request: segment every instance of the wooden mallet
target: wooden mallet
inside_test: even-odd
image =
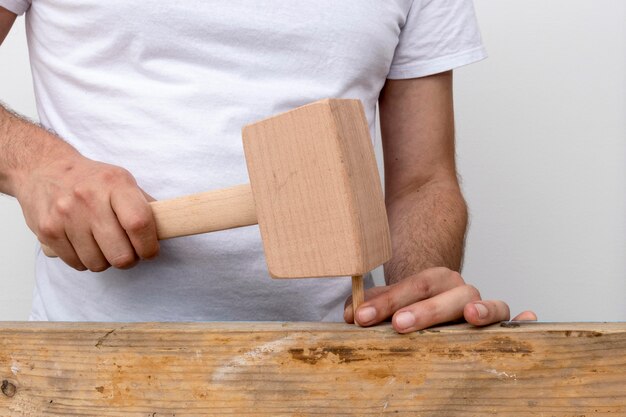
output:
[[[353,310],[363,302],[363,275],[391,258],[391,247],[389,230],[383,195],[367,122],[362,105],[359,100],[327,99],[312,103],[243,127],[243,144],[250,180],[249,184],[150,203],[156,220],[158,239],[164,239],[259,224],[269,271],[273,278],[288,278],[352,276]],[[51,249],[43,248],[47,256],[55,256]]]

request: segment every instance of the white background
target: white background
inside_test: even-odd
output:
[[[514,311],[531,308],[545,321],[626,321],[626,111],[626,2],[619,0],[475,0],[476,8],[490,59],[455,72],[459,170],[472,214],[463,277],[480,288],[484,298],[506,299]],[[18,204],[10,197],[0,197],[0,320],[22,320],[28,317],[33,281],[34,239],[25,225]],[[35,112],[23,23],[21,17],[0,50],[0,99],[19,112],[34,118]]]

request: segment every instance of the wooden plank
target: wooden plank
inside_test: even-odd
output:
[[[503,324],[480,329],[464,325],[444,327],[399,336],[387,325],[365,329],[343,324],[301,323],[138,323],[134,324],[80,323],[0,323],[0,417],[29,416],[84,416],[165,417],[234,415],[241,416],[378,416],[388,414],[399,416],[557,416],[626,415],[626,323]]]

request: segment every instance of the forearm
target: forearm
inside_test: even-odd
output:
[[[5,38],[9,32],[17,16],[16,14],[0,6],[0,45],[2,44]]]
[[[64,156],[77,155],[77,151],[57,136],[37,125],[19,116],[0,105],[0,150],[0,192],[11,195],[16,196],[25,175],[37,167],[50,161],[57,161]]]
[[[385,279],[389,285],[431,267],[442,266],[458,271],[461,267],[467,223],[467,208],[456,180],[433,180],[402,193],[402,195],[387,199],[387,209],[389,218],[392,242],[393,258],[384,265]]]
[[[387,80],[379,98],[381,128],[385,167],[385,183],[386,205],[390,226],[393,256],[384,266],[387,285],[367,289],[365,301],[353,316],[351,308],[346,308],[344,317],[347,322],[355,321],[364,326],[374,325],[391,317],[393,326],[398,332],[406,333],[462,318],[476,325],[483,325],[509,319],[509,311],[505,302],[481,301],[479,291],[471,285],[466,284],[460,273],[467,225],[467,209],[458,184],[455,159],[452,71],[426,77],[402,80]]]

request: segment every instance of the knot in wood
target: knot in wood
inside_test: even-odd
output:
[[[15,385],[7,380],[3,380],[0,389],[5,396],[9,397],[9,398],[14,396],[17,390]]]

